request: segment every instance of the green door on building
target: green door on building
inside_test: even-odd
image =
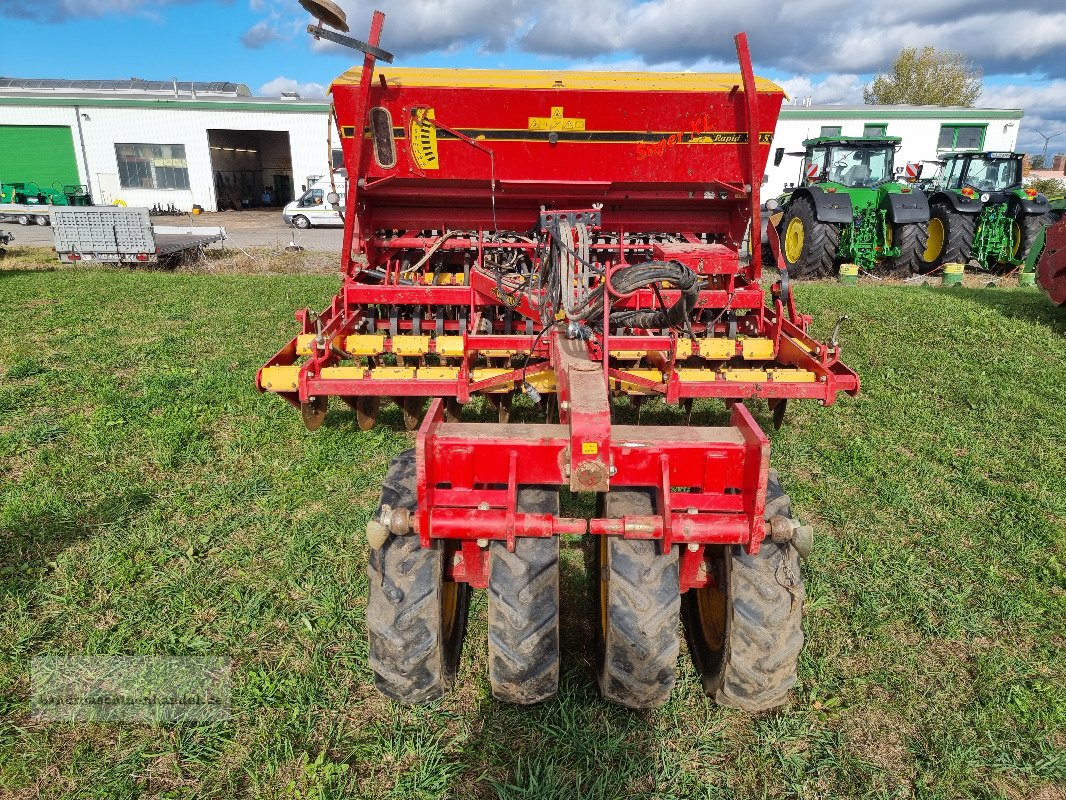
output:
[[[22,183],[33,182],[42,187],[52,187],[62,190],[63,186],[80,184],[72,132],[70,126],[24,126],[0,125],[0,183]]]

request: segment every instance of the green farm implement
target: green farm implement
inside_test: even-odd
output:
[[[894,154],[900,141],[898,137],[822,137],[804,141],[804,162],[799,187],[775,201],[782,211],[777,221],[786,263],[794,277],[829,276],[839,264],[853,264],[864,270],[908,274],[919,267],[926,245],[929,210],[925,195],[909,184],[897,181],[894,169]],[[917,176],[917,169],[908,168]]]

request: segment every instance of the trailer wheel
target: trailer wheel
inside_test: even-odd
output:
[[[674,547],[664,555],[657,540],[629,540],[616,536],[600,536],[596,542],[597,564],[599,580],[598,649],[597,677],[601,693],[606,699],[633,709],[654,709],[667,701],[674,685],[680,644],[678,629],[680,605],[678,552]],[[606,518],[654,514],[653,492],[649,490],[625,490],[608,492],[604,498]]]
[[[1012,225],[1012,257],[1020,261],[1025,259],[1041,231],[1050,221],[1047,214],[1028,214],[1020,211],[1014,215]]]
[[[17,221],[19,225],[26,226],[30,224],[30,219],[29,215],[24,214],[17,217]]]
[[[557,692],[559,677],[559,609],[560,605],[559,566],[560,543],[557,536],[543,538],[522,537],[516,540],[514,552],[509,552],[505,542],[493,541],[489,548],[488,615],[488,640],[489,674],[493,697],[514,704],[528,705],[546,700]],[[553,489],[528,487],[518,490],[517,510],[522,513],[559,514],[559,492]]]
[[[803,645],[802,608],[805,597],[798,554],[791,544],[779,545],[768,538],[763,541],[757,555],[751,556],[739,545],[716,548],[720,556],[714,563],[714,584],[685,592],[683,612],[687,641],[706,693],[722,705],[756,713],[783,705],[797,677],[797,661]],[[791,516],[791,503],[780,484],[776,472],[771,469],[767,497],[766,517]]]
[[[444,560],[452,554],[443,542],[438,542],[429,548],[422,548],[417,535],[389,535],[382,547],[371,551],[368,568],[369,584],[366,618],[369,631],[370,665],[375,675],[375,687],[386,696],[405,705],[422,703],[441,697],[454,683],[465,631],[469,597],[469,585],[446,580]],[[407,450],[393,459],[382,485],[381,497],[376,516],[384,505],[415,511],[417,499],[414,450]]]
[[[921,271],[922,257],[928,246],[928,230],[927,223],[907,223],[894,225],[889,228],[891,239],[887,244],[899,248],[900,254],[888,263],[888,268],[890,272],[904,276]]]
[[[782,220],[782,241],[784,258],[793,277],[811,277],[831,275],[836,264],[840,238],[840,230],[835,224],[818,222],[813,205],[806,197],[800,197],[791,203]]]
[[[934,203],[930,210],[930,219],[927,225],[927,244],[922,256],[919,271],[926,272],[942,264],[949,263],[965,264],[971,255],[977,215],[956,212],[946,203]]]

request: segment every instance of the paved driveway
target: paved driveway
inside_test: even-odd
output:
[[[197,216],[161,216],[152,218],[153,224],[161,226],[225,227],[230,247],[283,247],[295,239],[299,245],[309,250],[340,253],[344,229],[339,227],[317,228],[304,231],[293,229],[283,223],[280,210],[250,210],[252,211],[207,213]],[[51,227],[32,226],[22,226],[12,223],[0,223],[0,228],[14,235],[16,244],[27,246],[53,246]]]

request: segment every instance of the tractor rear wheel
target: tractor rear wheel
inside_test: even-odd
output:
[[[601,693],[606,699],[633,709],[657,708],[667,701],[674,685],[680,644],[678,621],[680,611],[679,560],[676,548],[661,554],[659,542],[651,540],[630,540],[615,536],[601,536],[595,541],[599,582],[598,651],[597,677]],[[605,516],[611,518],[654,514],[653,492],[649,490],[618,490],[605,494]]]
[[[766,537],[756,556],[748,555],[743,545],[720,547],[712,572],[714,581],[706,587],[687,591],[684,597],[684,619],[689,648],[707,694],[723,705],[755,713],[783,705],[797,677],[797,662],[803,644],[802,607],[805,598],[798,553],[791,544],[780,545]],[[770,472],[765,517],[791,516],[791,502],[782,489],[775,470]]]
[[[514,552],[508,551],[505,541],[492,541],[489,548],[488,617],[488,640],[489,674],[493,697],[514,704],[527,705],[543,701],[555,694],[558,688],[560,656],[559,617],[560,600],[559,569],[560,542],[557,536],[544,538],[525,537],[516,539]],[[545,513],[558,516],[559,510],[559,492],[554,489],[527,487],[518,490],[516,510],[520,513]]]
[[[927,245],[922,255],[919,271],[927,272],[945,263],[958,264],[965,264],[971,256],[977,218],[977,214],[966,214],[955,211],[948,203],[934,203],[930,209],[930,219],[927,225]]]
[[[897,275],[904,276],[921,271],[923,253],[927,250],[928,234],[927,223],[905,223],[893,225],[889,229],[892,239],[888,244],[899,249],[899,255],[889,261],[887,265],[890,272]]]
[[[1020,210],[1013,215],[1012,230],[1012,254],[1014,259],[1021,261],[1025,259],[1040,233],[1046,225],[1050,223],[1049,214],[1027,214]]]
[[[381,547],[371,551],[368,568],[369,586],[366,616],[369,632],[370,664],[375,676],[375,686],[384,695],[405,705],[422,703],[441,697],[454,683],[466,626],[469,596],[469,585],[448,580],[445,573],[446,559],[453,554],[443,541],[422,549],[418,535],[390,535]],[[393,459],[382,485],[381,498],[374,518],[380,516],[382,507],[416,509],[417,498],[414,450],[407,450]]]
[[[782,246],[784,259],[791,275],[795,277],[829,276],[834,271],[840,239],[840,230],[836,224],[818,222],[812,202],[804,197],[799,197],[790,204],[782,220]]]

